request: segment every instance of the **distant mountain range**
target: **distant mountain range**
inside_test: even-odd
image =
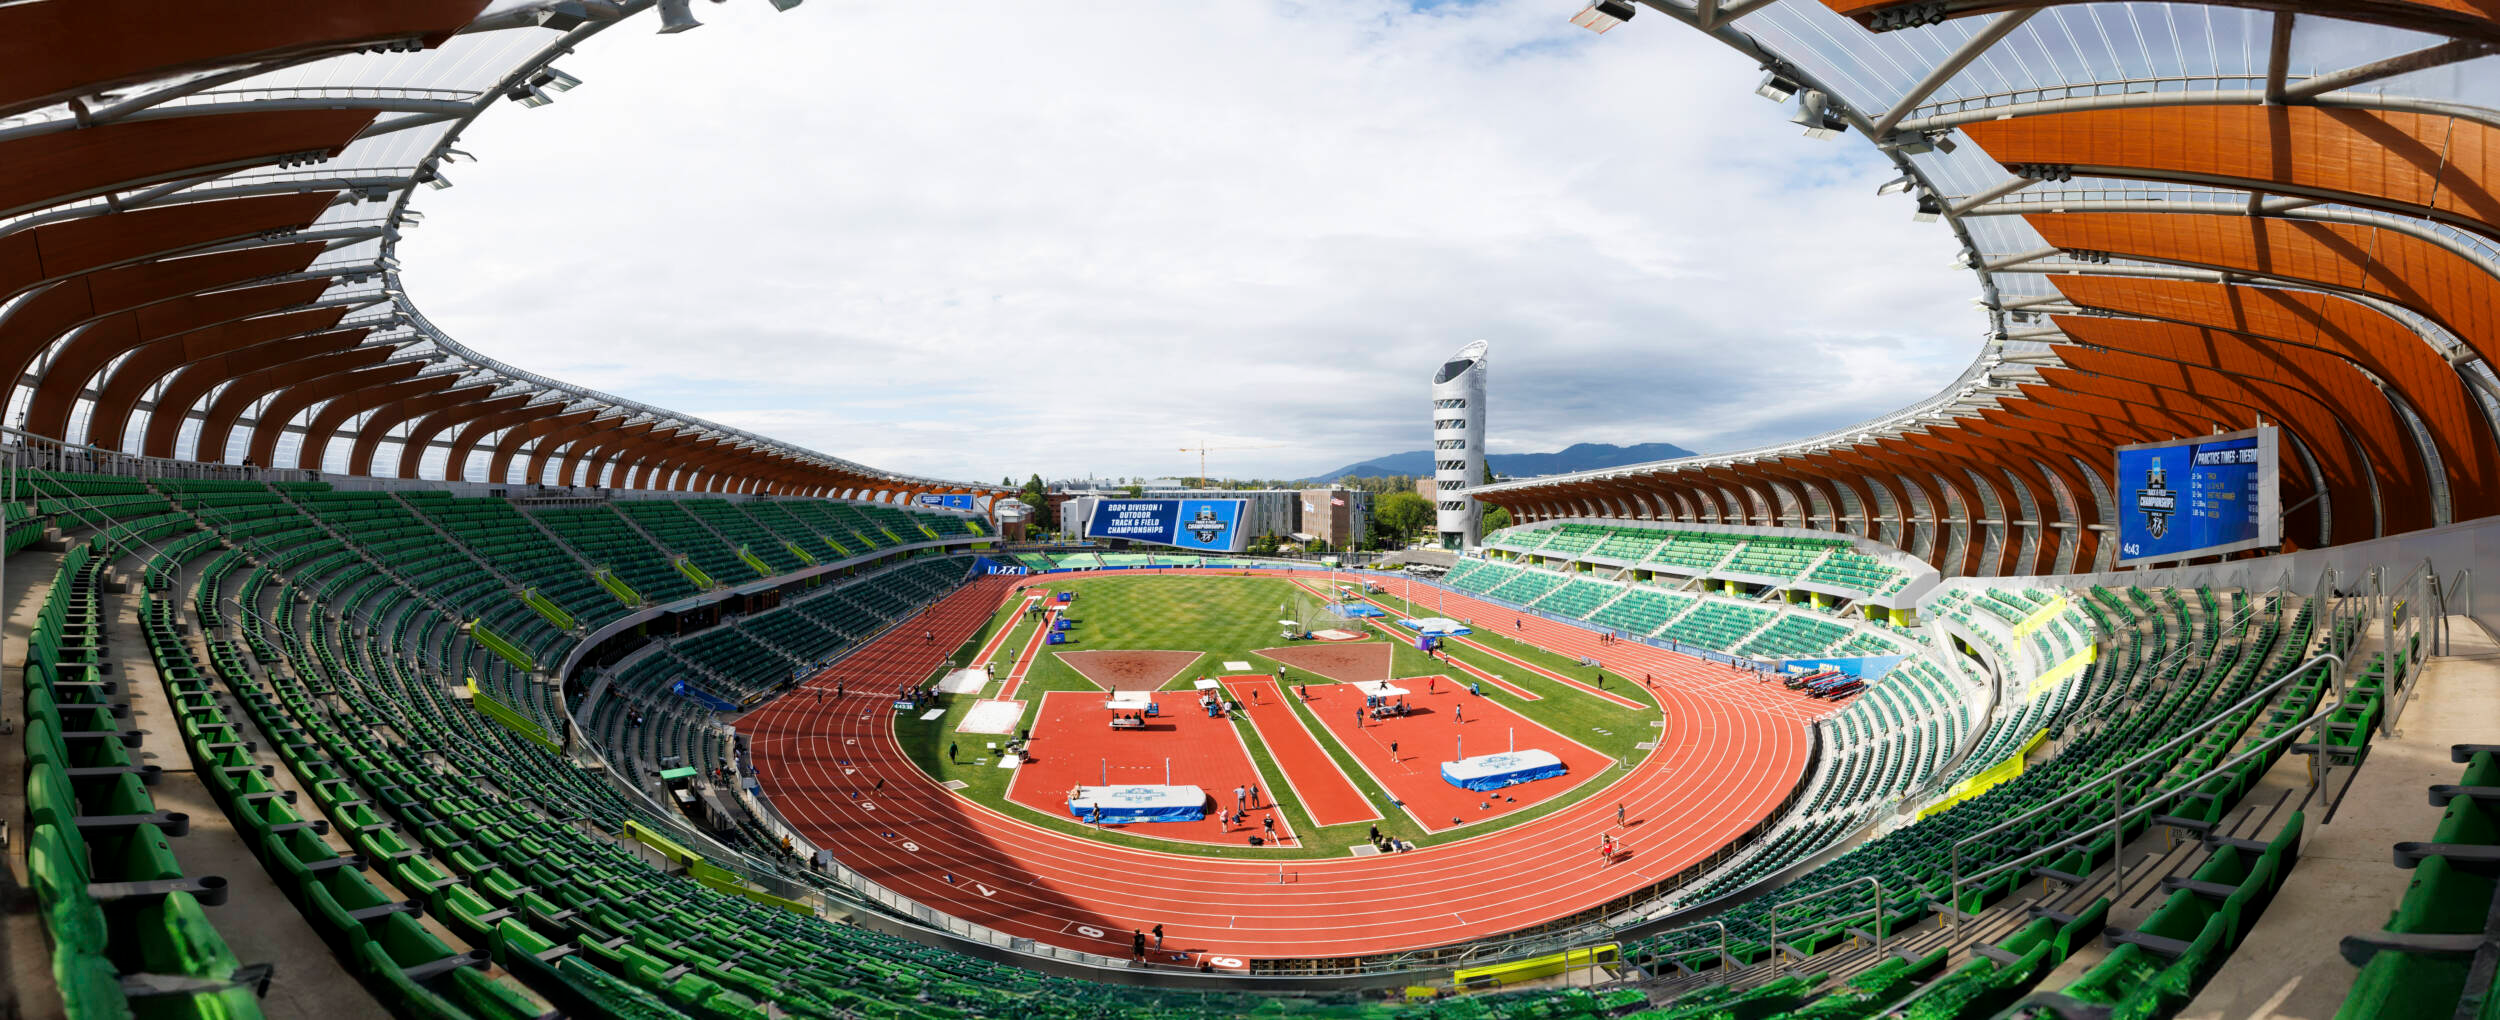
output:
[[[1520,478],[1589,470],[1692,456],[1694,452],[1670,443],[1646,443],[1629,446],[1581,442],[1558,452],[1521,454],[1490,454],[1490,466],[1497,475]],[[1371,477],[1397,475],[1428,476],[1433,473],[1432,450],[1418,450],[1371,459],[1305,479],[1313,483],[1331,483],[1347,477]]]

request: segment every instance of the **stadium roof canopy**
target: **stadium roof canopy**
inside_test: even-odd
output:
[[[467,349],[426,320],[400,287],[395,251],[420,186],[450,186],[461,131],[497,104],[541,105],[576,82],[551,63],[590,36],[654,5],[652,0],[213,0],[176,4],[129,0],[0,1],[0,360],[14,379],[6,420],[21,434],[164,458],[429,478],[847,496],[1003,490],[896,474],[528,372]],[[673,17],[638,19],[664,31],[689,24],[679,0]]]
[[[1651,0],[1615,32],[1700,30],[1762,63],[1761,94],[1782,102],[1811,135],[1875,143],[1901,173],[1875,197],[1956,232],[1990,323],[1976,360],[1941,394],[1876,420],[1780,446],[1487,486],[1475,494],[1528,520],[1598,516],[1827,528],[1881,537],[1959,574],[2002,575],[2092,570],[2113,562],[2112,447],[2268,423],[2283,429],[2286,539],[2301,547],[2350,542],[2500,513],[2499,383],[2488,360],[2500,347],[2500,64],[2500,6],[2486,0],[2194,3],[2093,3],[2020,0]]]

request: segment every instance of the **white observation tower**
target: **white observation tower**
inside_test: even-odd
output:
[[[1480,543],[1478,507],[1469,490],[1483,478],[1485,449],[1486,341],[1468,343],[1438,368],[1433,380],[1433,452],[1436,495],[1436,530],[1442,547],[1460,551]]]

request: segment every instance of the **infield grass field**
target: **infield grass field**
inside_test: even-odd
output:
[[[1071,644],[1041,647],[1017,692],[1030,726],[1043,692],[1101,689],[1052,653],[1058,650],[1156,650],[1201,652],[1202,658],[1164,687],[1187,690],[1198,676],[1224,676],[1223,661],[1248,661],[1256,672],[1271,672],[1275,664],[1252,651],[1281,645],[1280,609],[1317,598],[1310,590],[1280,577],[1206,574],[1053,574],[1032,591],[1075,591]],[[1247,720],[1233,720],[1267,788],[1280,799],[1303,845],[1282,847],[1218,846],[1155,839],[1150,825],[1097,831],[1062,815],[1042,813],[1006,800],[1012,770],[999,768],[987,744],[1004,738],[955,731],[975,697],[951,696],[941,717],[929,721],[897,713],[897,736],[918,765],[942,782],[961,782],[960,794],[1020,820],[1121,845],[1213,856],[1291,859],[1341,856],[1367,840],[1370,822],[1322,829],[1291,799],[1285,777]],[[1634,745],[1652,739],[1657,711],[1647,693],[1628,681],[1609,688],[1647,704],[1635,711],[1461,646],[1450,654],[1539,696],[1524,700],[1486,684],[1483,696],[1618,761],[1631,762],[1648,753]],[[1292,710],[1382,816],[1381,832],[1424,846],[1461,840],[1529,821],[1598,794],[1624,774],[1620,766],[1594,782],[1547,780],[1577,784],[1569,794],[1527,810],[1435,835],[1423,832],[1355,762],[1341,743],[1296,703]],[[996,696],[1040,623],[1019,613],[1025,599],[1011,597],[983,631],[955,653],[955,665],[969,665],[1002,629],[1008,634],[995,653],[997,677],[983,696]],[[1575,660],[1495,635],[1477,635],[1501,650],[1554,670],[1586,671]],[[1391,661],[1394,678],[1458,673],[1400,642]],[[1343,629],[1367,631],[1364,642],[1385,642],[1382,636],[1349,620]],[[956,743],[961,761],[949,764],[945,749]],[[1037,740],[1037,753],[1055,753]]]

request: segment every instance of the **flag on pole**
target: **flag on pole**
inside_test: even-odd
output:
[[[1347,505],[1346,500],[1341,497],[1332,497],[1330,501],[1332,506],[1342,507]]]

